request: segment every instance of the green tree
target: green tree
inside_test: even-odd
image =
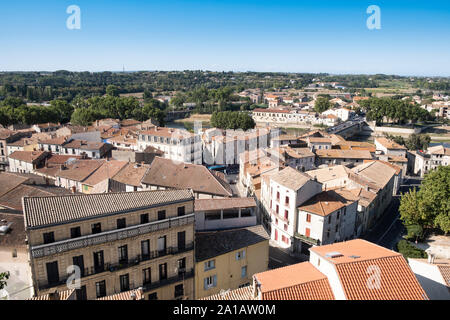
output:
[[[5,280],[8,280],[10,276],[10,273],[8,272],[2,272],[4,273],[0,273],[0,290],[2,290],[6,285],[7,287],[7,281]]]
[[[92,110],[88,108],[80,108],[75,110],[72,114],[71,119],[71,123],[75,125],[85,126],[89,126],[91,123],[99,118],[95,111]]]
[[[439,229],[446,233],[450,231],[450,166],[441,166],[427,174],[419,191],[414,190],[402,195],[399,209],[401,218],[407,226],[417,224],[425,228],[430,228],[434,227]]]
[[[113,97],[118,97],[120,92],[119,88],[117,86],[113,85],[108,85],[106,88],[106,94]]]
[[[331,108],[332,106],[328,98],[326,97],[319,96],[316,100],[315,102],[314,109],[316,112],[321,113]]]

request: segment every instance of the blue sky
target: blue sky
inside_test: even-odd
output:
[[[335,0],[295,1],[273,0],[174,1],[56,0],[3,1],[0,5],[0,71],[57,70],[89,71],[120,70],[124,64],[126,70],[208,70],[355,73],[377,73],[409,75],[450,76],[450,0],[405,0],[397,1]],[[369,30],[366,26],[367,15],[366,10],[369,5],[378,5],[381,10],[381,30]],[[78,5],[81,10],[81,30],[66,29],[68,5]]]

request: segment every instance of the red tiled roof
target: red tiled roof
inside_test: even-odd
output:
[[[313,266],[310,262],[304,262],[285,267],[271,270],[253,275],[260,285],[262,300],[333,300],[334,296],[329,283],[327,277]]]
[[[361,239],[358,239],[349,241],[336,243],[329,245],[320,246],[311,248],[311,252],[314,252],[335,265],[336,270],[346,298],[350,300],[423,300],[428,298],[424,290],[420,285],[408,264],[401,254]],[[332,252],[341,254],[335,258],[326,255]]]

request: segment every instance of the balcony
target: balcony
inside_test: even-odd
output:
[[[38,258],[77,249],[101,244],[129,238],[157,231],[186,225],[194,223],[194,214],[171,218],[133,226],[121,229],[104,232],[56,242],[49,244],[34,246],[30,248],[32,258]]]
[[[181,281],[194,277],[194,269],[190,269],[182,273],[177,275],[169,278],[160,280],[158,281],[143,285],[143,291],[146,292],[153,290],[157,288],[175,283]]]
[[[194,249],[194,243],[190,243],[185,246],[185,248],[171,247],[165,249],[161,251],[151,251],[149,255],[145,256],[138,255],[136,258],[120,263],[105,263],[104,265],[95,267],[89,267],[84,269],[82,274],[81,279],[94,275],[101,274],[105,272],[114,272],[133,267],[138,265],[143,262],[169,255],[174,255],[179,254],[190,251]],[[66,285],[68,278],[73,274],[68,274],[62,278],[58,281],[50,284],[46,281],[42,282],[38,281],[38,286],[39,290],[45,290],[53,287],[57,287],[62,285]],[[186,273],[185,274],[185,278],[187,278]]]
[[[302,235],[296,232],[294,237],[302,241],[303,242],[313,245],[320,245],[320,240],[318,240],[308,237],[304,235]]]

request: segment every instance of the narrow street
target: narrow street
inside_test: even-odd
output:
[[[380,245],[389,249],[395,249],[395,244],[399,241],[406,230],[405,229],[400,219],[399,208],[401,195],[396,195],[390,205],[386,210],[381,219],[377,222],[375,227],[366,234],[363,238],[369,241]],[[405,179],[400,187],[400,194],[408,192],[411,188],[420,187],[421,179],[414,177],[405,177]]]

